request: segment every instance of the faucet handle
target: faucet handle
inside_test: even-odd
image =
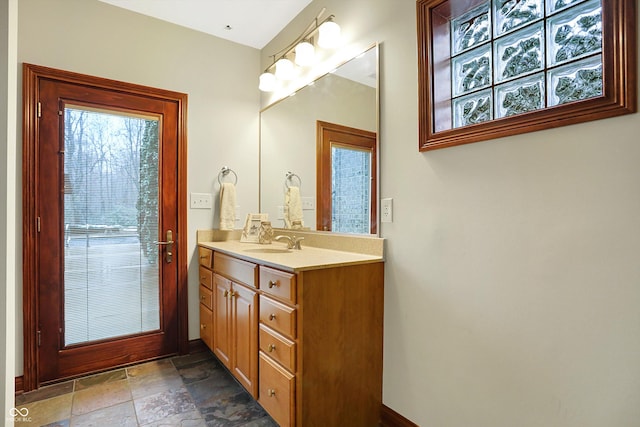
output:
[[[294,248],[300,250],[302,249],[301,245],[301,241],[304,240],[304,237],[300,237],[292,236],[292,240],[293,246]]]

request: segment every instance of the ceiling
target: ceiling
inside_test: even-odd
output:
[[[261,49],[277,35],[281,30],[311,2],[311,0],[99,0],[106,3],[209,34],[244,45]]]

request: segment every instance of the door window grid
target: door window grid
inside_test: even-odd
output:
[[[486,2],[450,22],[451,46],[451,90],[453,127],[460,127],[557,105],[595,97],[602,95],[602,6],[599,0],[527,0],[515,1],[494,0],[490,3]]]

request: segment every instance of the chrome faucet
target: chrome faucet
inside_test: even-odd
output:
[[[283,235],[279,235],[274,238],[276,240],[285,240],[287,244],[287,248],[290,249],[295,249],[299,250],[302,249],[301,246],[301,241],[304,240],[304,237],[300,237]]]

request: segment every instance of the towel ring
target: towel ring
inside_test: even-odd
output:
[[[234,181],[233,184],[236,185],[238,180],[237,174],[231,169],[225,166],[224,165],[218,175],[218,181],[221,186],[222,184],[222,179],[223,179],[230,173],[232,173],[234,177]]]
[[[293,180],[295,177],[298,181],[298,187],[301,187],[302,184],[301,179],[298,175],[289,171],[289,172],[286,173],[285,186],[288,190],[290,188],[289,181],[293,182]]]

